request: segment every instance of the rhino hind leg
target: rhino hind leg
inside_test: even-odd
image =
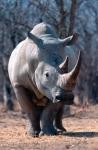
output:
[[[31,135],[35,137],[38,136],[38,135],[40,131],[40,111],[37,110],[37,109],[32,100],[32,94],[28,90],[21,86],[17,86],[19,87],[15,87],[14,89],[16,96],[17,100],[18,100],[23,111],[24,112],[27,114],[28,123],[27,124],[27,130],[28,128],[27,132]],[[38,109],[40,110],[40,108]]]

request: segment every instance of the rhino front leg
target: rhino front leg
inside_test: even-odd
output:
[[[54,121],[54,125],[58,132],[61,133],[65,133],[66,131],[66,130],[63,126],[62,122],[62,118],[64,109],[64,105],[72,105],[73,103],[74,96],[72,92],[67,92],[66,94],[66,98],[62,101],[61,101],[57,104],[59,105],[58,110],[56,114],[55,120]]]
[[[43,105],[42,107],[40,106],[34,106],[33,105],[32,110],[33,108],[32,113],[27,113],[27,119],[28,117],[27,124],[27,130],[30,135],[35,136],[33,137],[39,136],[40,130],[41,132],[40,123],[40,119],[43,109]]]
[[[62,104],[60,108],[58,110],[55,117],[54,124],[55,127],[58,132],[61,133],[66,132],[66,130],[63,126],[62,120],[64,107],[64,104]]]
[[[29,134],[31,134],[33,136],[37,136],[39,134],[40,130],[40,113],[37,109],[37,108],[34,104],[32,98],[32,94],[28,90],[21,86],[17,86],[19,87],[15,87],[14,89],[16,96],[17,100],[18,100],[23,111],[24,112],[28,115],[27,116],[28,122],[27,127]]]
[[[55,104],[51,103],[47,105],[43,111],[41,118],[41,130],[40,135],[45,135],[43,134],[50,135],[56,135],[57,133],[57,132],[53,125],[53,121],[56,115],[57,110],[55,109],[57,109]]]

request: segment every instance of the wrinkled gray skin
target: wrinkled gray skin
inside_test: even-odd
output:
[[[57,36],[53,28],[49,25],[44,23],[39,23],[41,24],[36,25],[28,36],[25,40],[19,43],[19,44],[14,50],[11,55],[8,66],[8,69],[10,80],[17,98],[20,104],[22,109],[26,112],[29,120],[28,128],[30,134],[34,135],[32,136],[36,136],[40,133],[41,134],[45,134],[52,135],[57,134],[57,131],[60,130],[64,131],[65,130],[63,126],[62,125],[62,116],[64,104],[69,104],[69,105],[73,103],[73,96],[74,98],[72,91],[73,86],[67,86],[67,77],[63,80],[62,74],[60,71],[59,65],[65,60],[66,55],[66,51],[64,51],[65,46],[69,44],[70,44],[73,39],[73,37],[71,37],[64,42],[60,41],[60,40]],[[76,56],[72,56],[71,58],[72,58]],[[35,37],[33,36],[31,35],[35,35]]]

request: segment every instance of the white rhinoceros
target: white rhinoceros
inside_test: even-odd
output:
[[[76,79],[78,75],[80,69],[81,59],[81,53],[80,53],[75,66],[71,71],[67,73],[68,69],[68,59],[65,54],[69,54],[64,49],[66,45],[68,45],[72,44],[75,38],[75,36],[71,36],[67,38],[63,39],[58,38],[53,28],[48,24],[44,23],[39,23],[41,24],[36,25],[30,33],[28,33],[28,37],[23,41],[19,43],[12,53],[9,61],[8,68],[9,75],[14,91],[22,109],[26,112],[29,120],[29,132],[34,136],[40,134],[38,133],[51,134],[55,134],[57,133],[57,129],[61,130],[65,130],[63,126],[61,121],[64,104],[71,104],[73,103],[73,99],[74,97],[72,91],[76,83]]]

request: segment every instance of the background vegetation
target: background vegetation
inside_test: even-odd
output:
[[[76,96],[84,103],[93,100],[93,102],[98,102],[98,0],[0,0],[0,100],[6,99],[7,98],[11,99],[12,92],[9,80],[8,78],[7,67],[9,57],[12,51],[18,43],[26,37],[26,33],[32,29],[34,25],[40,22],[44,21],[54,26],[60,37],[66,37],[71,34],[75,32],[79,33],[79,37],[75,45],[68,48],[70,48],[77,52],[78,50],[82,50],[83,54],[83,58],[82,67],[75,92]]]

